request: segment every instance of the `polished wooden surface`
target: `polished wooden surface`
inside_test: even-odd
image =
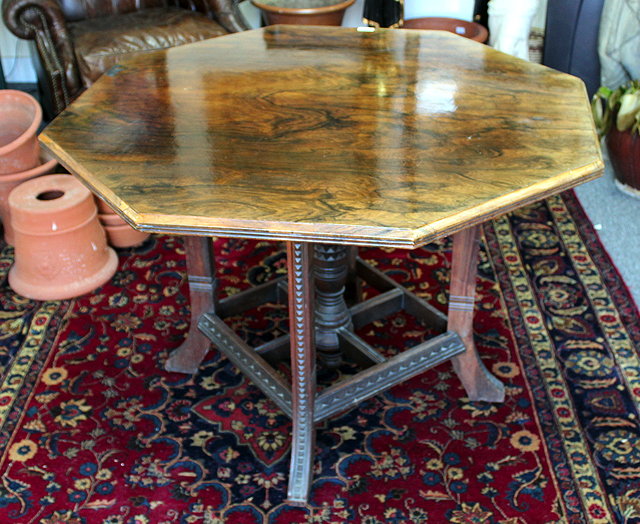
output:
[[[472,41],[443,32],[396,30],[361,32],[351,28],[272,26],[141,56],[111,70],[48,127],[41,136],[44,146],[132,223],[145,230],[340,243],[414,247],[599,175],[603,166],[583,85],[579,79],[519,60]]]

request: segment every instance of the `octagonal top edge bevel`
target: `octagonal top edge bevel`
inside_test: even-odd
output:
[[[603,167],[583,85],[579,79],[510,57],[485,46],[444,32],[383,30],[363,34],[349,28],[320,28],[273,26],[136,57],[109,71],[43,132],[42,143],[111,205],[121,204],[130,222],[150,230],[203,230],[240,235],[248,229],[267,238],[334,238],[372,243],[378,235],[409,247],[478,217],[488,217],[595,176]]]

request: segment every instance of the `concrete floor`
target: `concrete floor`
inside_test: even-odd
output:
[[[628,195],[616,187],[612,170],[604,150],[607,168],[603,177],[580,186],[576,188],[576,193],[598,233],[602,242],[613,260],[631,292],[637,305],[640,305],[640,198]]]

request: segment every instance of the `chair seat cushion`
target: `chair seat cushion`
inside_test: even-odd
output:
[[[79,71],[84,84],[87,88],[100,77],[102,73],[114,65],[125,56],[166,48],[227,34],[226,30],[216,22],[199,13],[177,8],[153,8],[131,13],[91,19],[70,23],[69,28],[73,36],[75,53],[79,66]]]

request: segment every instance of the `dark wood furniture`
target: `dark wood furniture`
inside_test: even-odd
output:
[[[37,69],[47,119],[55,116],[102,74],[126,56],[193,42],[247,29],[247,25],[237,8],[238,0],[146,0],[139,2],[123,0],[2,0],[2,15],[7,28],[19,38],[34,41],[39,57]]]
[[[474,345],[472,325],[479,223],[600,175],[603,165],[582,83],[573,77],[516,59],[469,40],[443,32],[273,26],[150,54],[123,62],[118,71],[102,78],[44,131],[41,141],[59,160],[128,221],[142,230],[185,235],[193,320],[187,341],[168,360],[167,369],[194,373],[212,341],[293,419],[289,501],[306,502],[311,481],[315,422],[346,409],[396,383],[450,358],[471,400],[502,401],[504,386],[485,370]],[[357,258],[347,246],[369,245],[411,249],[446,235],[453,235],[454,245],[448,318]],[[288,277],[220,301],[216,298],[214,262],[210,237],[218,235],[287,242]],[[401,308],[442,328],[442,334],[387,360],[355,335],[353,328]],[[291,335],[252,349],[226,326],[223,318],[266,300],[288,299]],[[315,350],[328,365],[351,357],[367,369],[317,393]],[[366,280],[381,292],[373,299],[347,307],[342,292],[349,277]],[[291,386],[269,363],[290,352]]]

